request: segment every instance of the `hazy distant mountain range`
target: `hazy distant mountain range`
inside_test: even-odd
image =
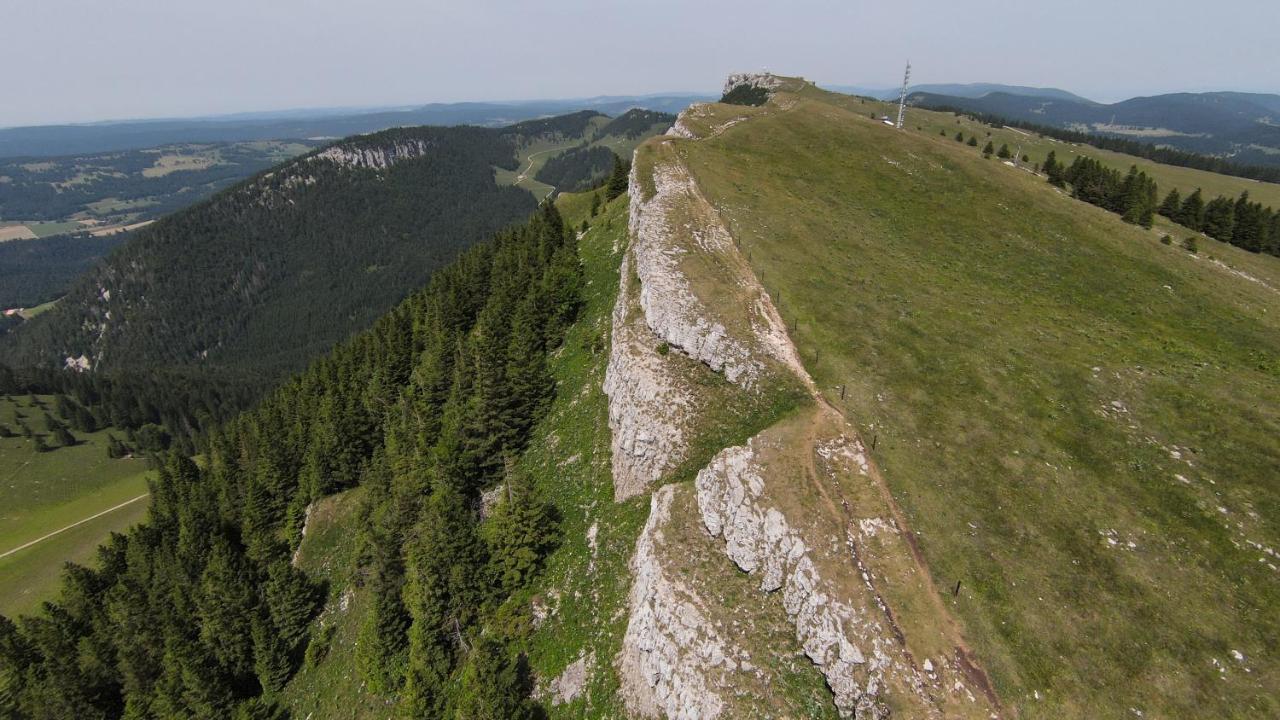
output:
[[[910,104],[935,109],[956,109],[1101,135],[1126,138],[1208,155],[1226,157],[1240,163],[1259,165],[1280,165],[1280,95],[1236,92],[1175,93],[1134,98],[1110,104],[1096,102],[1061,89],[979,83],[973,84],[931,84],[911,86],[909,93]],[[899,89],[881,89],[841,85],[834,90],[890,100],[898,98]]]
[[[136,149],[181,143],[238,142],[277,139],[339,138],[393,127],[470,125],[495,127],[540,117],[547,117],[587,109],[614,116],[634,107],[676,114],[693,102],[714,99],[711,95],[671,94],[509,102],[434,103],[415,107],[370,109],[312,109],[179,119],[141,120],[84,124],[0,128],[0,157],[44,157]]]

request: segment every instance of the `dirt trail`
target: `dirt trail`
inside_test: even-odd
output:
[[[0,554],[1,559],[53,537],[61,533],[120,509],[150,496],[148,492],[143,494],[71,524],[49,533],[41,537],[4,552]]]

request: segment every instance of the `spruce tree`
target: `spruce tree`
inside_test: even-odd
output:
[[[484,525],[484,535],[489,548],[490,575],[503,595],[507,595],[524,586],[540,568],[543,559],[557,543],[558,533],[552,509],[538,498],[528,475],[522,471],[508,470],[502,498]]]
[[[1184,200],[1175,221],[1193,230],[1199,231],[1203,229],[1205,204],[1203,200],[1201,190],[1198,188]]]
[[[1177,188],[1174,188],[1168,193],[1163,201],[1159,206],[1158,213],[1164,217],[1176,220],[1180,213],[1182,201],[1181,196]]]
[[[208,565],[201,576],[196,602],[201,640],[213,657],[232,675],[245,676],[253,673],[253,647],[251,619],[256,616],[257,606],[256,596],[245,569],[243,556],[236,551],[227,540],[220,538],[213,545]]]
[[[989,158],[993,153],[995,149],[992,142],[989,140],[983,148],[982,153],[984,156]]]
[[[606,199],[611,201],[627,191],[629,182],[630,163],[615,155],[612,171],[608,182],[606,186]]]
[[[1001,159],[1008,159],[1012,157],[1012,153],[1009,149],[1007,144],[1002,144],[997,152],[997,156]]]
[[[461,677],[460,692],[456,715],[458,719],[477,720],[527,720],[534,717],[534,707],[528,697],[531,687],[529,673],[519,658],[514,656],[496,639],[486,636],[479,639],[469,654]]]
[[[281,558],[271,563],[264,586],[266,605],[275,635],[278,635],[287,653],[291,654],[297,651],[308,634],[308,623],[318,608],[318,592],[302,571],[294,567],[288,559]]]
[[[955,141],[960,142],[964,142],[964,136],[962,131],[957,131],[954,137]]]
[[[457,651],[467,644],[467,633],[486,602],[487,591],[483,575],[486,560],[483,543],[476,534],[474,513],[465,497],[443,484],[430,497],[407,550],[407,582],[404,593],[404,603],[412,619],[409,635],[409,659],[405,693],[409,712],[415,716],[442,717],[446,703],[446,682],[452,671]]]
[[[1224,197],[1218,197],[1208,202],[1205,208],[1203,231],[1209,236],[1224,242],[1232,242],[1235,219],[1236,203]]]
[[[382,532],[373,541],[373,554],[368,585],[371,603],[362,622],[356,650],[357,667],[374,693],[387,694],[399,689],[404,679],[408,655],[408,635],[410,619],[402,598],[405,582],[403,565],[400,558],[398,545]]]
[[[976,136],[970,136],[966,142],[967,145],[971,147],[977,147],[978,141]]]
[[[278,635],[270,622],[262,617],[255,617],[252,622],[251,633],[252,637],[255,674],[262,689],[268,696],[273,695],[285,686],[292,670],[286,641]]]

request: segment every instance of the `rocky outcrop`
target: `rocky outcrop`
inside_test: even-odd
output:
[[[609,396],[609,423],[611,431],[612,465],[615,499],[620,501],[642,493],[679,462],[687,447],[684,424],[692,403],[688,393],[682,389],[667,360],[656,350],[662,341],[646,326],[636,304],[629,258],[624,256],[621,271],[621,285],[612,318],[610,357],[602,389]]]
[[[843,594],[821,575],[800,532],[792,526],[785,515],[765,499],[765,469],[758,464],[751,445],[726,448],[696,478],[698,506],[708,533],[724,539],[726,553],[743,571],[760,576],[760,588],[767,593],[781,590],[783,606],[795,627],[797,641],[826,678],[838,709],[861,719],[884,717],[876,697],[891,659],[885,652],[886,639],[875,621],[840,598]]]
[[[728,76],[723,89],[723,94],[727,94],[739,86],[747,86],[760,88],[770,91],[778,90],[783,84],[783,79],[770,73],[736,73]]]
[[[629,245],[623,258],[621,288],[614,313],[613,346],[605,384],[613,433],[615,497],[625,498],[642,492],[682,462],[700,433],[696,420],[708,400],[663,358],[659,347],[706,365],[743,391],[758,392],[795,378],[814,395],[811,414],[788,418],[758,433],[747,444],[723,449],[697,475],[692,496],[687,485],[662,487],[653,494],[650,518],[635,548],[629,622],[618,661],[627,708],[641,716],[708,717],[731,713],[746,694],[718,696],[711,689],[744,687],[744,675],[726,678],[734,663],[747,664],[716,630],[728,613],[723,605],[698,603],[687,574],[665,573],[660,552],[664,526],[687,550],[702,547],[700,574],[722,550],[737,568],[758,578],[762,606],[775,609],[778,633],[790,635],[827,681],[835,707],[846,717],[880,720],[892,712],[905,717],[986,717],[996,704],[974,696],[967,655],[942,605],[917,600],[937,600],[926,569],[915,559],[893,503],[850,424],[824,401],[802,364],[779,313],[735,243],[717,209],[707,202],[678,152],[705,125],[710,136],[763,111],[711,105],[687,109],[668,134],[638,150],[631,183]],[[778,90],[784,81],[771,75],[731,76],[725,92],[743,83]],[[923,658],[918,666],[909,647],[910,630],[918,628],[928,641],[915,646]],[[905,624],[886,598],[908,599]],[[703,539],[723,541],[703,548],[688,531]],[[742,607],[740,591],[731,605]]]
[[[423,156],[431,146],[425,139],[407,139],[375,146],[361,147],[359,142],[334,145],[311,156],[310,161],[329,161],[344,167],[352,167],[370,169],[385,169],[401,161]]]
[[[699,250],[709,253],[723,253],[732,249],[732,237],[718,220],[687,212],[700,210],[701,197],[686,169],[674,162],[654,165],[652,180],[656,193],[646,200],[640,191],[632,192],[630,208],[631,251],[640,283],[640,305],[651,330],[675,348],[725,374],[730,381],[749,387],[761,372],[762,365],[744,340],[731,335],[693,290],[689,278],[680,268],[680,259],[689,251],[681,246],[689,234]],[[697,222],[691,225],[679,219],[692,214]]]
[[[694,601],[695,595],[670,575],[664,566],[662,549],[664,527],[670,521],[672,501],[677,487],[668,485],[653,493],[649,517],[639,537],[631,563],[632,583],[629,599],[630,615],[617,665],[622,686],[622,696],[630,712],[645,717],[665,717],[677,720],[713,719],[721,716],[727,706],[707,677],[717,668],[735,670],[737,665],[726,650],[727,644]]]

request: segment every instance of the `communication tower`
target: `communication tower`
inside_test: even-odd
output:
[[[911,67],[908,60],[904,76],[904,79],[900,95],[899,106],[896,124],[895,125],[897,129],[902,129],[904,120],[905,108],[905,104],[911,71]]]

